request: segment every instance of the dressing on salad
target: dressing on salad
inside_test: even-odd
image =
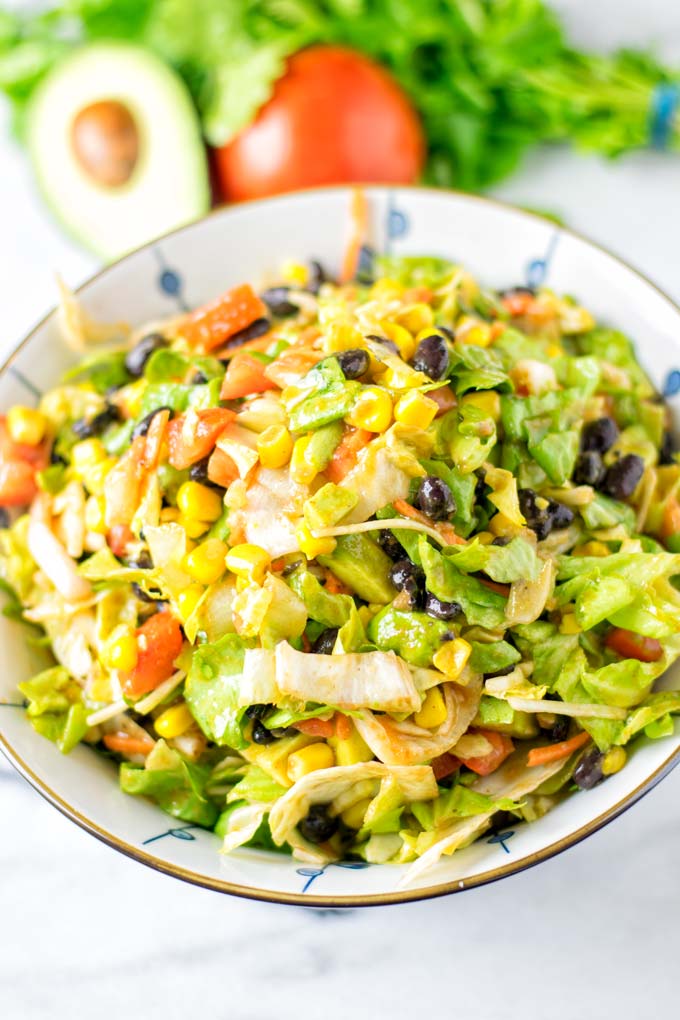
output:
[[[244,845],[282,851],[316,864],[345,858],[412,864],[405,881],[508,818],[535,820],[573,791],[589,789],[623,767],[632,741],[671,734],[680,692],[654,692],[654,682],[680,654],[680,478],[665,405],[648,381],[624,334],[600,325],[573,299],[520,287],[500,292],[483,289],[463,268],[436,258],[378,257],[366,250],[338,284],[317,265],[289,264],[278,281],[259,293],[246,283],[185,316],[128,334],[124,348],[92,352],[33,408],[14,406],[0,422],[0,562],[10,614],[30,626],[30,639],[52,651],[53,664],[20,686],[31,724],[66,753],[82,740],[116,759],[124,793],[149,797],[177,819],[216,830],[228,851]],[[63,324],[75,347],[110,337],[112,330],[91,323],[68,295]]]

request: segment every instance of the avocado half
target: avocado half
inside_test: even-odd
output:
[[[102,43],[82,47],[58,65],[41,84],[31,102],[28,118],[28,145],[39,185],[48,204],[65,226],[80,242],[109,261],[160,235],[205,214],[211,202],[206,156],[198,119],[190,97],[181,79],[163,62],[143,49],[122,43]]]

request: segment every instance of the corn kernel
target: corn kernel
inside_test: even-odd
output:
[[[611,748],[604,756],[601,766],[603,775],[607,776],[612,775],[620,771],[626,763],[627,759],[627,753],[623,747],[616,746]]]
[[[521,531],[521,527],[517,525],[502,513],[498,512],[489,520],[488,529],[497,537],[501,537],[517,535]]]
[[[308,268],[305,264],[296,262],[292,260],[287,260],[282,267],[281,275],[284,282],[300,287],[304,287],[308,280],[309,272]]]
[[[392,422],[393,411],[392,400],[389,394],[386,390],[376,386],[364,386],[360,392],[354,407],[345,420],[354,427],[377,433],[385,432]]]
[[[394,343],[397,347],[401,358],[405,361],[410,361],[415,352],[416,346],[416,342],[413,336],[405,326],[396,323],[388,322],[381,322],[381,328],[382,334]]]
[[[296,528],[296,537],[300,550],[310,560],[322,555],[330,555],[335,549],[337,544],[335,539],[331,537],[325,538],[317,538],[313,536],[308,526],[304,523],[300,523]]]
[[[88,531],[98,534],[106,534],[108,530],[105,518],[105,505],[104,500],[100,497],[90,496],[85,504],[85,524]]]
[[[428,729],[432,729],[442,724],[447,719],[447,710],[445,702],[439,687],[432,687],[427,692],[420,710],[414,714],[414,721],[416,725]]]
[[[102,647],[101,654],[102,663],[110,669],[114,669],[126,672],[133,670],[137,663],[138,655],[138,648],[137,639],[133,631],[124,625],[115,628]]]
[[[475,537],[482,545],[489,545],[493,543],[495,536],[489,531],[483,531],[478,533]]]
[[[226,567],[238,577],[253,581],[258,584],[263,584],[266,573],[270,566],[271,560],[269,554],[259,546],[248,543],[242,543],[228,550],[226,557]]]
[[[391,300],[398,299],[401,295],[403,291],[402,285],[396,280],[384,277],[375,282],[372,286],[369,293],[372,300]]]
[[[546,350],[547,355],[551,358],[556,358],[561,356],[564,354],[564,350],[561,344],[553,342],[547,345]]]
[[[178,609],[183,621],[185,621],[192,615],[204,593],[203,587],[198,584],[190,584],[177,595],[177,603]]]
[[[465,394],[460,401],[461,406],[471,405],[475,407],[491,418],[495,421],[499,421],[501,414],[501,405],[499,393],[494,390],[474,392]]]
[[[566,613],[562,618],[559,627],[560,634],[572,635],[581,633],[581,628],[578,623],[574,614],[572,613]]]
[[[483,347],[489,346],[493,338],[491,328],[488,323],[478,320],[470,316],[462,316],[456,324],[456,339],[465,344]]]
[[[371,798],[363,798],[342,812],[341,818],[345,825],[354,830],[358,830],[362,828],[366,812],[371,802]]]
[[[323,349],[326,354],[338,353],[344,351],[354,349],[358,347],[362,348],[365,346],[363,336],[357,328],[344,322],[334,322],[327,325],[324,330]]]
[[[216,538],[208,538],[185,556],[183,562],[183,567],[193,580],[204,585],[209,585],[217,582],[226,569],[225,558],[228,550],[226,544]]]
[[[352,723],[352,732],[348,738],[339,738],[335,737],[329,738],[329,743],[333,748],[337,765],[342,766],[351,765],[371,761],[373,757],[373,753],[361,736],[356,727]]]
[[[313,435],[302,436],[295,441],[290,459],[290,475],[292,480],[300,484],[310,484],[318,473],[317,469],[307,461],[306,456],[307,451],[313,439]]]
[[[607,545],[600,541],[593,540],[576,547],[573,551],[573,555],[588,557],[605,557],[609,556],[611,551]]]
[[[160,512],[160,521],[163,523],[175,523],[179,521],[181,517],[179,510],[175,507],[163,507]]]
[[[186,703],[182,702],[181,704],[173,706],[165,710],[154,722],[154,727],[159,736],[165,739],[171,739],[180,736],[192,727],[194,723],[194,719]]]
[[[289,755],[287,765],[287,774],[290,781],[294,783],[311,772],[335,766],[335,757],[331,748],[326,743],[313,743]]]
[[[367,628],[375,615],[368,605],[363,605],[358,610],[358,615],[364,628]]]
[[[14,442],[29,445],[38,445],[44,438],[47,426],[47,420],[40,410],[18,405],[11,408],[7,415],[7,427],[11,438]]]
[[[415,337],[416,346],[423,340],[433,335],[441,336],[445,339],[449,340],[451,339],[440,327],[432,326],[419,331]]]
[[[265,429],[257,438],[257,446],[260,462],[263,467],[271,469],[281,468],[289,462],[293,449],[293,441],[289,431],[283,425],[272,425]]]
[[[177,493],[177,505],[181,513],[185,517],[200,521],[212,522],[217,520],[222,513],[223,505],[220,495],[213,489],[194,481],[189,481],[182,484]]]
[[[439,409],[437,403],[417,390],[410,390],[400,397],[395,406],[394,411],[395,420],[405,425],[426,429],[434,419]]]
[[[88,470],[83,479],[88,490],[91,494],[99,496],[103,494],[106,477],[116,463],[115,457],[106,457],[105,459],[95,464]]]
[[[94,467],[107,459],[107,453],[101,441],[96,438],[89,438],[81,441],[75,444],[71,450],[72,465],[75,473],[80,479],[85,480]]]
[[[457,638],[453,640],[445,642],[433,657],[433,665],[442,672],[446,674],[449,679],[454,680],[458,679],[464,670],[472,650],[470,644],[462,638]]]
[[[179,514],[177,521],[184,529],[187,535],[191,539],[195,539],[200,537],[208,531],[210,526],[209,522],[185,517]]]
[[[399,314],[399,323],[414,334],[432,326],[434,318],[433,310],[430,305],[421,302],[411,305]]]

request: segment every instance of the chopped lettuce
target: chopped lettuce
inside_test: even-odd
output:
[[[473,642],[471,643],[472,651],[469,662],[471,670],[482,674],[499,672],[521,660],[521,653],[506,641],[495,641],[491,643]]]
[[[307,431],[321,428],[344,417],[352,408],[361,389],[361,383],[346,380],[337,358],[329,357],[318,363],[294,386],[288,387],[284,393],[283,403],[289,415],[291,431]]]
[[[146,796],[157,802],[162,809],[176,818],[210,828],[215,824],[218,814],[216,805],[208,798],[205,789],[210,773],[209,767],[188,762],[178,752],[167,745],[164,740],[158,740],[152,751],[147,757],[144,766],[121,763],[119,776],[121,789],[128,794]]]
[[[350,595],[338,595],[330,594],[313,574],[301,566],[290,574],[286,579],[287,583],[304,604],[309,617],[326,627],[341,627],[349,620],[351,612],[354,607],[354,602]]]
[[[246,743],[241,730],[246,707],[239,705],[239,685],[246,649],[254,645],[234,634],[226,634],[216,642],[202,645],[195,649],[185,685],[184,696],[196,721],[207,737],[219,744],[241,749]]]
[[[467,537],[475,525],[475,517],[474,510],[477,479],[474,474],[463,474],[457,467],[447,465],[443,460],[422,460],[421,463],[428,475],[440,478],[447,483],[450,488],[456,504],[456,512],[450,519],[460,536]]]
[[[495,800],[491,797],[459,784],[456,784],[450,788],[439,787],[439,796],[435,801],[417,802],[410,805],[410,810],[423,830],[429,833],[446,827],[452,819],[467,818],[502,810],[512,811],[518,809],[519,804],[509,798],[503,797]]]
[[[65,666],[56,666],[45,670],[30,679],[19,684],[18,689],[28,700],[27,714],[36,731],[54,742],[62,753],[67,753],[82,740],[88,728],[86,721],[86,711],[81,698],[82,693],[81,688],[71,677]]]
[[[457,569],[454,558],[446,556],[436,550],[421,536],[419,540],[420,559],[426,576],[426,588],[442,601],[460,603],[469,624],[492,629],[503,626],[505,619],[506,598],[491,590],[476,578],[472,577]]]
[[[643,730],[648,737],[655,738],[673,733],[673,724],[670,718],[672,714],[680,713],[680,691],[663,691],[649,695],[642,704],[632,710],[625,721],[615,743],[623,745]],[[670,724],[655,730],[654,725],[666,720],[670,720]]]

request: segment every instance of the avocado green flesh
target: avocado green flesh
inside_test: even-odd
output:
[[[471,724],[489,730],[504,734],[517,739],[532,739],[539,735],[539,726],[533,714],[514,710],[512,721],[506,723],[485,721],[478,716]]]
[[[49,206],[72,235],[106,260],[114,259],[148,241],[203,215],[211,203],[206,157],[197,115],[185,86],[175,72],[146,50],[123,43],[100,43],[82,47],[58,65],[36,91],[28,112],[28,145],[39,186]],[[109,100],[129,109],[139,134],[140,154],[128,181],[120,186],[106,186],[93,180],[73,150],[72,129],[75,118],[86,107]]]
[[[370,603],[387,604],[397,595],[388,575],[393,563],[377,544],[364,533],[338,536],[336,548],[332,554],[319,556],[318,562],[327,567],[359,597]]]

